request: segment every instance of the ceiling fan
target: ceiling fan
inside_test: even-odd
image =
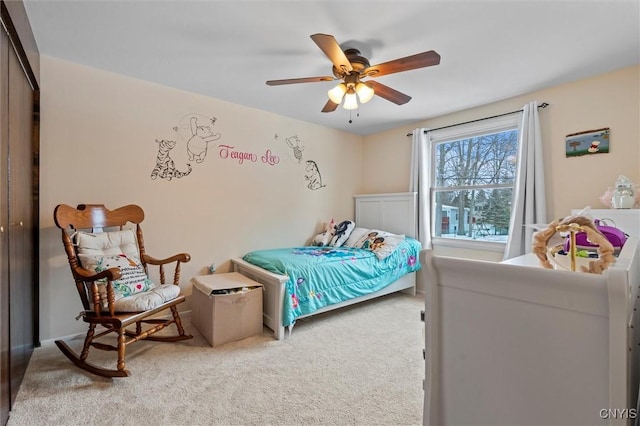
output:
[[[440,55],[432,50],[397,59],[376,65],[370,65],[368,59],[360,55],[360,51],[354,48],[348,48],[343,51],[334,36],[325,34],[314,34],[310,37],[333,63],[333,76],[327,76],[274,80],[270,80],[265,83],[272,86],[301,83],[343,80],[339,84],[328,92],[329,99],[323,108],[322,112],[333,112],[344,99],[343,107],[350,110],[358,107],[358,98],[362,104],[368,102],[374,94],[398,105],[406,104],[412,97],[373,80],[362,81],[366,78],[376,77],[421,68],[438,65],[440,61]]]

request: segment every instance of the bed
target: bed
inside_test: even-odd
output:
[[[263,284],[264,288],[263,309],[264,324],[274,332],[274,337],[279,340],[285,338],[285,328],[290,334],[296,320],[403,290],[415,296],[416,272],[420,267],[419,258],[420,244],[416,239],[416,193],[355,195],[355,223],[357,227],[380,230],[407,237],[389,256],[379,261],[373,252],[363,249],[304,246],[269,250],[260,250],[248,253],[242,258],[231,259],[233,270]],[[374,277],[367,274],[375,269],[382,272]]]
[[[479,424],[629,425],[638,415],[638,395],[640,327],[637,313],[640,308],[640,250],[639,243],[640,211],[603,211],[592,211],[599,217],[616,217],[615,222],[630,235],[615,264],[601,275],[544,269],[535,255],[529,254],[502,262],[490,262],[433,255],[432,250],[426,250],[423,265],[427,271],[426,288],[426,344],[424,425]]]

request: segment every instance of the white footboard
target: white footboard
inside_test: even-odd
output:
[[[231,259],[234,270],[264,285],[263,304],[263,314],[264,324],[274,331],[274,337],[279,340],[284,339],[284,327],[282,326],[283,308],[283,299],[285,292],[285,285],[289,279],[288,276],[272,273],[238,258]]]

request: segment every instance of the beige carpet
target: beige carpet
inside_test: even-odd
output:
[[[369,425],[422,425],[424,362],[422,356],[422,325],[418,314],[424,307],[423,298],[396,294],[297,322],[291,337],[278,342],[266,333],[212,349],[192,325],[188,316],[183,321],[194,339],[174,344],[140,342],[129,347],[127,360],[131,378],[107,379],[89,374],[73,366],[51,342],[35,350],[7,425]],[[106,353],[93,350],[100,356],[93,361],[99,363]],[[71,342],[74,348],[82,345],[79,340]]]

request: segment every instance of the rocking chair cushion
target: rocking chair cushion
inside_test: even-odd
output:
[[[115,305],[115,310],[119,312],[136,312],[149,310],[177,297],[180,292],[180,287],[172,284],[157,285],[148,278],[139,260],[122,254],[113,256],[98,256],[78,255],[83,267],[95,272],[100,272],[111,267],[119,267],[122,275],[121,279],[113,281]],[[98,286],[102,308],[108,310],[107,287],[107,282],[101,282]]]
[[[75,238],[78,249],[78,258],[83,267],[95,273],[114,267],[118,267],[123,275],[120,279],[113,282],[115,300],[131,296],[140,292],[150,291],[157,286],[148,277],[139,259],[139,254],[136,236],[132,229],[125,229],[116,231],[93,233],[81,231],[77,232]],[[101,301],[103,309],[108,308],[106,282],[98,283]]]
[[[97,256],[102,255],[116,255],[123,253],[130,257],[140,258],[135,234],[132,229],[125,229],[123,230],[106,232],[92,233],[82,231],[78,231],[75,235],[75,242],[78,248],[78,254],[91,255]]]
[[[180,287],[173,284],[165,284],[155,287],[150,290],[134,294],[130,296],[118,299],[115,303],[115,309],[119,312],[136,312],[149,310],[153,309],[166,302],[174,299],[180,295]]]

